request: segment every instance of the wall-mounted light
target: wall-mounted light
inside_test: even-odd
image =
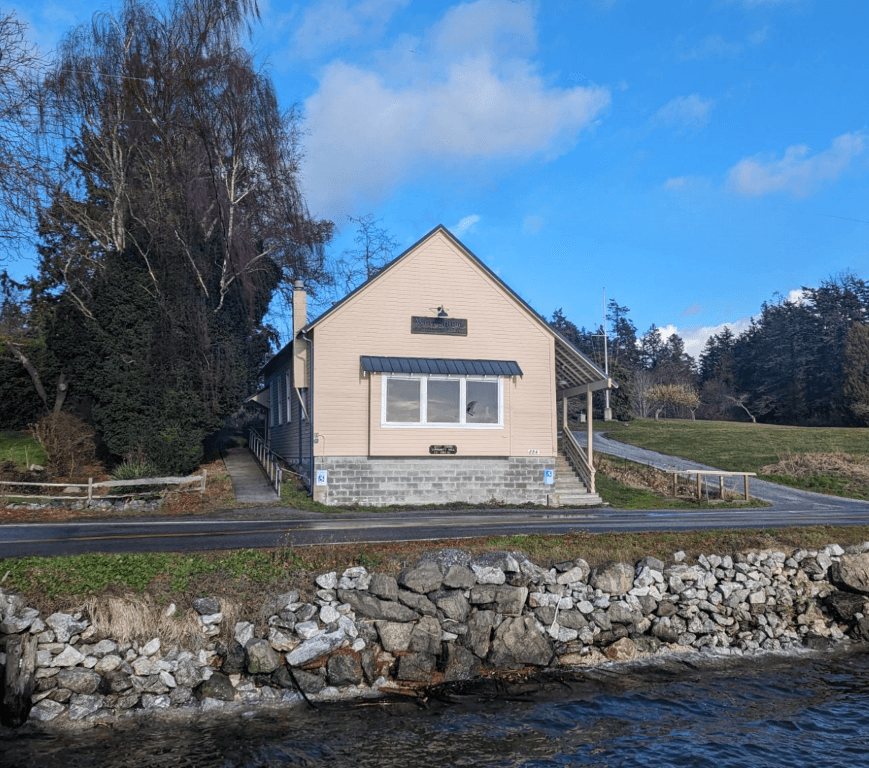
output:
[[[449,316],[447,312],[443,306],[440,306],[436,309],[438,309],[437,317],[442,318]]]

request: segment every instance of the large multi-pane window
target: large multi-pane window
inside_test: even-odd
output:
[[[426,376],[417,377],[385,376],[383,382],[382,405],[382,426],[418,426],[490,428],[503,426],[503,404],[501,380],[463,377],[441,378]]]

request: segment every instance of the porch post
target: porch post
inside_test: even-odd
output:
[[[568,429],[568,411],[567,398],[562,396],[562,429],[564,434]]]
[[[593,416],[592,412],[593,394],[590,388],[586,394],[586,410],[587,416],[586,420],[587,426],[587,455],[589,466],[589,473],[591,481],[590,493],[595,493],[595,488],[593,448]]]

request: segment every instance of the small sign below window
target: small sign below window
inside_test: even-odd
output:
[[[326,486],[328,483],[328,470],[317,470],[315,482],[317,486]]]
[[[554,485],[555,478],[554,477],[554,469],[544,469],[544,485]]]
[[[467,319],[457,319],[446,317],[430,317],[412,316],[411,321],[411,334],[418,334],[448,335],[457,336],[468,336],[468,323]]]
[[[453,445],[429,445],[429,453],[434,455],[455,454],[457,453],[457,446]]]

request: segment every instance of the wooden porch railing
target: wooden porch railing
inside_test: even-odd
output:
[[[589,493],[595,493],[595,470],[589,461],[586,452],[580,445],[571,431],[566,428],[562,430],[562,450],[565,457],[586,485],[588,489]]]
[[[249,447],[268,477],[272,486],[276,493],[280,496],[283,470],[280,464],[280,457],[269,448],[264,439],[255,429],[251,428],[249,436]]]

